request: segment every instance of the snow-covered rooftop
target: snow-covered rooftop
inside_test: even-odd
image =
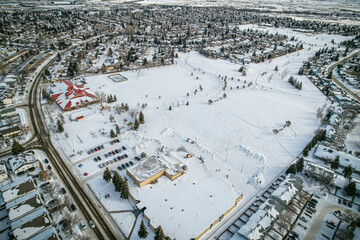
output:
[[[326,159],[331,160],[335,159],[336,156],[339,156],[340,164],[340,165],[345,166],[351,165],[353,167],[357,170],[360,171],[360,159],[352,155],[345,153],[346,152],[337,151],[334,149],[327,147],[326,147],[323,145],[319,145],[316,150],[314,154],[317,157],[321,159]]]
[[[82,104],[89,103],[96,101],[95,94],[92,93],[89,88],[85,88],[84,86],[72,84],[70,81],[59,81],[61,82],[56,82],[51,86],[50,87],[49,91],[52,98],[63,110],[68,110],[73,108],[74,107],[82,106]]]
[[[25,215],[34,210],[42,206],[43,205],[38,195],[35,196],[23,202],[19,203],[19,204],[8,209],[8,215],[10,220],[13,221],[18,218]]]
[[[2,195],[3,197],[5,202],[7,203],[13,200],[32,192],[36,190],[34,183],[30,178],[29,180],[25,182],[6,190],[3,193],[2,191]]]
[[[137,181],[141,183],[142,182],[157,174],[166,169],[166,165],[163,163],[157,158],[153,156],[132,167],[127,170]]]

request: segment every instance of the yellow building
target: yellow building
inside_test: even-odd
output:
[[[173,181],[184,173],[184,171],[180,165],[181,164],[177,164],[172,166],[168,166],[167,162],[162,159],[152,156],[131,168],[127,169],[127,174],[140,188],[150,183],[155,181],[162,176],[165,175]]]

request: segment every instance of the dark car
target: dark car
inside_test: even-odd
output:
[[[115,153],[119,154],[118,153],[120,152],[116,149],[115,148]]]
[[[70,208],[73,212],[76,211],[76,207],[73,203],[72,205],[71,203]]]
[[[136,156],[135,155],[135,160],[140,161],[140,158]]]
[[[122,149],[125,150],[126,150],[125,146],[122,146]]]
[[[100,155],[99,157],[98,155],[97,160],[100,161],[101,159]]]
[[[102,148],[99,146],[96,147],[98,151],[99,150]]]
[[[93,153],[94,153],[94,149],[91,149],[90,152]]]
[[[131,161],[129,161],[129,164],[132,166],[135,164]]]
[[[118,143],[121,141],[118,139],[114,140]]]
[[[86,152],[90,155],[92,153],[90,149],[89,151]]]
[[[48,159],[44,159],[44,163],[47,163],[45,164],[49,163]]]
[[[94,160],[96,163],[98,161],[96,157],[95,156]]]
[[[122,164],[121,166],[124,170],[126,168],[125,164]]]
[[[121,158],[124,159],[126,157],[123,155],[121,155]]]
[[[121,171],[122,170],[121,165],[120,167],[119,165],[117,169]]]
[[[129,167],[130,166],[129,163],[125,163],[126,167]]]
[[[128,158],[128,155],[126,154],[123,155],[125,156],[123,157]]]
[[[102,145],[99,147],[102,149],[104,149],[104,146]]]
[[[61,188],[60,192],[63,194],[66,194],[66,192],[65,188]]]
[[[52,169],[50,165],[47,166],[48,170],[51,170]]]

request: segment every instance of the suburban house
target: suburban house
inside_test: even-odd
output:
[[[314,163],[308,162],[307,166],[305,168],[305,175],[309,177],[328,184],[333,180],[334,176],[334,171],[331,170],[323,166]]]
[[[18,114],[15,108],[7,108],[1,111],[0,112],[0,118],[2,119],[12,117],[18,115]]]
[[[21,129],[20,126],[14,126],[12,127],[11,127],[3,129],[0,130],[0,135],[1,135],[3,139],[10,139],[14,137],[19,135],[21,133]]]
[[[9,229],[10,227],[9,235],[11,239],[25,240],[52,239],[59,239],[57,234],[52,225],[52,219],[44,206],[41,198],[31,177],[26,177],[2,187],[1,190],[7,212],[9,221]]]
[[[84,86],[80,85],[75,85],[71,82],[67,80],[63,81],[54,82],[49,89],[49,93],[51,97],[63,111],[66,111],[84,107],[90,104],[97,102],[97,99],[94,93],[91,92],[89,88],[85,88]]]
[[[31,177],[26,177],[28,178],[21,179],[5,186],[1,189],[2,191],[2,195],[5,203],[8,203],[12,201],[28,194],[37,190],[34,182]]]
[[[28,155],[24,155],[22,156],[17,156],[12,158],[8,160],[9,165],[12,171],[13,172],[17,175],[20,175],[24,173],[29,170],[30,171],[35,169],[39,167],[39,162],[32,156]]]
[[[250,218],[245,225],[242,226],[234,235],[231,239],[264,239],[266,234],[272,227],[274,222],[278,217],[286,208],[290,204],[292,200],[298,192],[302,189],[303,181],[301,178],[290,173],[286,178],[265,202],[261,204],[259,208]]]

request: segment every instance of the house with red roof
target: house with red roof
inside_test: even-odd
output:
[[[98,101],[94,93],[92,93],[90,89],[85,87],[82,85],[76,85],[66,79],[65,81],[54,82],[49,89],[49,93],[51,97],[63,111],[67,111],[87,106],[87,105],[92,104]]]

